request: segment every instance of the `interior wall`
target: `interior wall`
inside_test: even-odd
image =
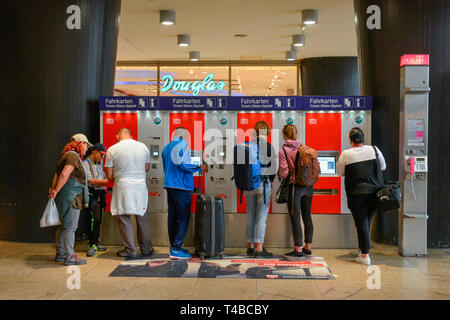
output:
[[[17,0],[0,2],[0,11],[4,13],[3,43],[8,45],[2,47],[0,63],[1,112],[0,143],[2,150],[0,154],[0,240],[37,242],[54,240],[54,228],[40,229],[39,222],[48,200],[48,193],[61,151],[74,133],[85,133],[92,143],[99,141],[99,123],[98,98],[102,95],[113,95],[113,90],[121,0],[56,0],[34,1]],[[69,30],[65,24],[69,16],[66,12],[69,5],[78,5],[81,10],[81,30]]]
[[[429,132],[428,183],[428,247],[450,247],[450,226],[449,222],[450,208],[449,185],[450,156],[448,149],[450,138],[448,131],[448,120],[450,116],[450,40],[450,2],[446,0],[354,0],[355,12],[357,17],[358,57],[360,66],[361,94],[373,96],[372,127],[373,143],[381,149],[387,161],[386,179],[399,180],[399,123],[400,101],[400,57],[404,54],[430,54],[430,59]],[[396,243],[398,236],[397,214],[382,215],[379,224],[381,241]],[[369,5],[378,5],[381,10],[381,30],[369,30],[366,26],[366,21],[369,16],[366,12]]]

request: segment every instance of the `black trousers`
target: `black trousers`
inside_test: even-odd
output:
[[[296,184],[290,184],[289,187],[288,209],[291,223],[294,242],[294,246],[303,246],[303,234],[301,225],[300,216],[302,217],[303,222],[305,230],[305,243],[312,243],[314,230],[311,215],[311,210],[313,190],[313,186],[308,187],[304,187]]]
[[[375,194],[364,194],[362,195],[358,195],[348,196],[348,206],[351,211],[355,224],[357,230],[358,242],[359,248],[363,254],[368,254],[370,249],[370,228],[372,220],[376,212],[377,207],[376,204],[376,198]]]
[[[90,246],[99,244],[100,231],[103,213],[106,205],[106,191],[102,190],[94,190],[93,188],[89,188],[89,193],[90,197],[89,204],[89,208],[83,210],[80,215],[79,229],[81,229],[80,231],[86,234],[89,240],[89,244]]]

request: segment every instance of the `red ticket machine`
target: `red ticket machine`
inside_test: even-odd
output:
[[[305,144],[317,150],[319,154],[319,163],[321,157],[326,158],[334,158],[334,170],[336,170],[336,165],[341,149],[341,113],[334,113],[323,112],[319,113],[305,113]],[[314,195],[312,205],[312,214],[341,214],[341,178],[336,173],[326,175],[325,170],[322,170],[322,174],[319,178],[318,182],[314,185]]]

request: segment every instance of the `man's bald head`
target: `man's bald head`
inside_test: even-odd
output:
[[[127,140],[125,139],[130,139],[132,138],[131,131],[127,128],[122,128],[118,130],[116,136],[118,141]]]

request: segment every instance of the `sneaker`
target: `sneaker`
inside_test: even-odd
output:
[[[355,258],[355,262],[366,265],[370,265],[371,263],[370,257],[368,256],[365,258],[361,257],[363,256],[358,256],[360,257]]]
[[[55,257],[55,262],[64,262],[65,258],[65,255],[63,254],[59,254],[57,253]]]
[[[117,252],[117,256],[122,257],[129,258],[133,258],[137,257],[137,253],[131,254],[130,255],[126,249],[122,249],[124,250],[121,250]]]
[[[186,249],[182,248],[181,250],[186,253],[188,253],[188,249]]]
[[[97,245],[98,251],[105,252],[103,251],[107,251],[107,247],[101,245]]]
[[[273,254],[269,252],[264,248],[263,247],[262,251],[259,251],[255,250],[254,253],[254,257],[272,257],[273,255]]]
[[[312,254],[311,250],[308,250],[303,247],[302,250],[303,254],[307,256],[311,256]]]
[[[305,254],[302,252],[298,252],[294,250],[295,251],[290,252],[285,254],[285,256],[296,257],[304,257]]]
[[[255,254],[255,248],[247,248],[247,256],[249,256],[253,257]]]
[[[192,258],[192,256],[191,255],[187,253],[182,250],[175,250],[171,248],[170,251],[170,258],[173,259],[182,259],[186,260]]]
[[[87,256],[90,257],[92,257],[98,254],[98,250],[99,251],[97,246],[95,245],[91,245],[93,246],[90,246],[87,252]]]
[[[360,252],[359,248],[357,252],[353,252],[353,256],[356,257],[360,257],[361,255],[361,250]]]
[[[87,261],[85,260],[79,259],[79,257],[74,254],[69,258],[64,260],[64,264],[65,266],[76,265],[82,265],[87,263]]]

